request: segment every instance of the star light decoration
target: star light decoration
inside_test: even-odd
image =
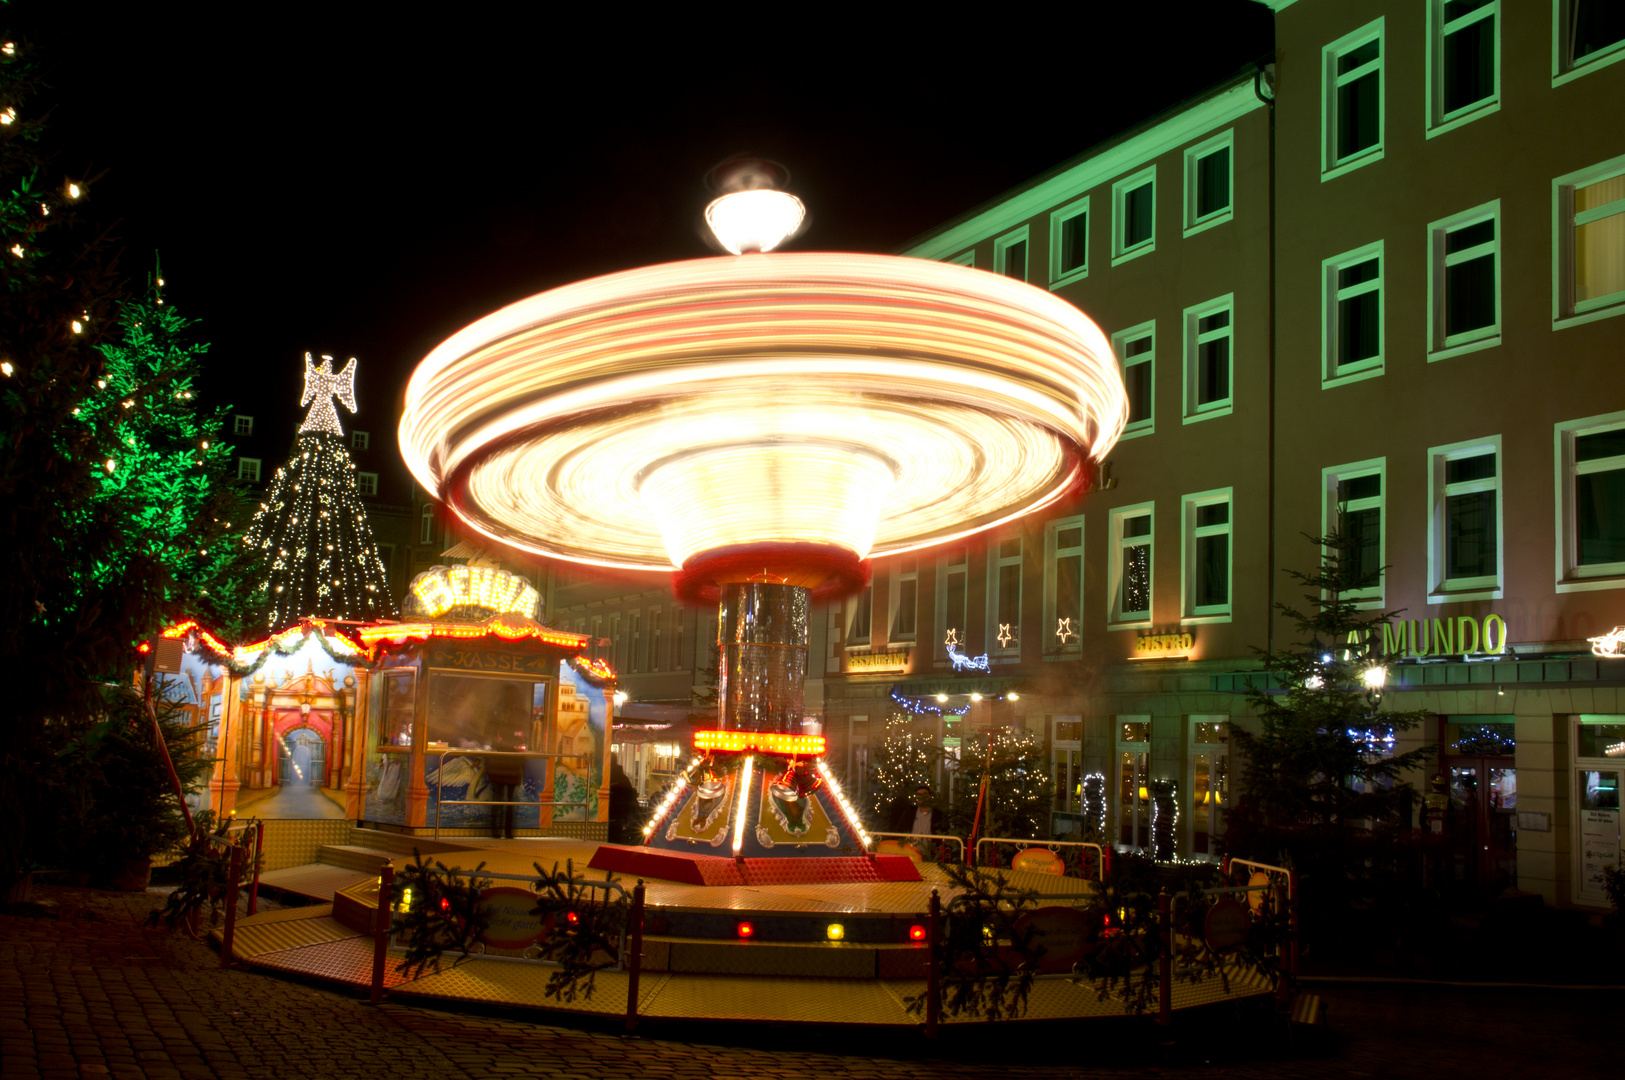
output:
[[[357,403],[354,392],[354,381],[357,362],[353,357],[339,373],[333,373],[331,355],[323,355],[319,368],[312,362],[311,353],[305,353],[305,384],[300,406],[308,404],[315,400],[300,429],[300,433],[320,431],[342,436],[343,432],[333,401],[335,397],[353,413],[357,412]]]
[[[1055,634],[1060,640],[1060,644],[1065,645],[1069,640],[1080,637],[1073,627],[1073,619],[1064,617],[1058,619],[1058,626]]]
[[[1002,648],[1008,648],[1015,639],[1015,636],[1011,630],[1010,624],[1000,623],[997,639]]]
[[[958,637],[958,632],[957,628],[949,628],[945,640],[945,647],[951,650],[955,647],[962,644]]]

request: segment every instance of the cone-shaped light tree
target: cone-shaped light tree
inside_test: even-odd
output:
[[[275,631],[310,616],[338,620],[368,620],[396,615],[396,608],[356,481],[356,467],[343,440],[335,398],[353,412],[357,409],[354,393],[355,359],[335,374],[330,357],[323,357],[318,367],[307,353],[302,403],[311,405],[288,460],[276,471],[265,499],[249,527],[243,543],[259,550],[269,570],[262,584],[259,605],[266,629]]]

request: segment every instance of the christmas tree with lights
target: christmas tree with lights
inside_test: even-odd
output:
[[[355,358],[336,374],[328,355],[317,366],[306,353],[304,391],[300,405],[311,404],[288,460],[274,474],[269,491],[246,534],[244,544],[258,549],[270,570],[261,586],[260,608],[267,629],[274,631],[311,616],[342,621],[366,621],[395,615],[397,611],[356,481],[356,468],[344,442],[334,398],[355,413],[357,406],[354,394]]]
[[[872,813],[870,820],[882,831],[890,828],[888,816],[892,808],[901,802],[911,804],[920,785],[932,786],[943,755],[942,748],[934,733],[908,713],[894,711],[887,718],[882,740],[875,748],[871,759],[870,798]]]

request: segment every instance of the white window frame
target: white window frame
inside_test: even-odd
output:
[[[1181,500],[1182,545],[1181,606],[1181,626],[1231,622],[1235,599],[1234,576],[1235,552],[1233,486],[1185,495]],[[1224,604],[1197,606],[1195,602],[1197,542],[1201,539],[1219,535],[1226,536],[1226,600]],[[1219,525],[1197,526],[1197,512],[1201,508],[1221,504],[1227,506],[1226,521]]]
[[[888,580],[888,641],[912,643],[917,641],[919,629],[919,560],[917,554],[897,558],[889,571]],[[898,630],[898,616],[903,609],[902,586],[904,582],[914,582],[913,629],[906,632]]]
[[[1556,87],[1619,61],[1625,58],[1625,39],[1614,43],[1576,63],[1568,54],[1568,27],[1572,19],[1575,0],[1552,0],[1552,87]],[[1592,0],[1607,3],[1613,0]]]
[[[419,544],[433,544],[434,536],[433,530],[434,522],[434,509],[431,503],[425,502],[420,515]]]
[[[963,608],[967,623],[970,611],[969,604],[969,587],[970,553],[968,545],[960,545],[941,552],[937,557],[936,568],[934,624],[935,640],[933,655],[936,662],[947,662],[948,656],[945,641],[947,633],[948,581],[949,574],[956,570],[961,571],[964,594]],[[965,652],[969,626],[958,628],[961,651]],[[964,555],[964,561],[951,563],[947,560],[960,554]]]
[[[1575,190],[1625,174],[1625,154],[1554,179],[1553,184],[1553,329],[1560,329],[1625,314],[1625,290],[1578,302],[1574,298],[1576,280],[1574,230],[1579,225],[1625,213],[1625,200],[1617,200],[1586,212],[1577,218],[1574,211]]]
[[[1229,415],[1233,412],[1236,391],[1235,382],[1235,315],[1234,294],[1230,293],[1183,310],[1184,339],[1184,409],[1183,422],[1187,424]],[[1228,338],[1227,361],[1227,396],[1207,403],[1197,403],[1200,346],[1221,338]],[[1229,313],[1229,319],[1225,328],[1199,333],[1200,320],[1221,311]]]
[[[634,673],[643,671],[643,655],[642,622],[641,612],[633,611],[627,615],[627,636],[629,645],[627,661],[627,668]]]
[[[1426,105],[1425,121],[1426,137],[1432,138],[1499,111],[1501,99],[1501,47],[1503,24],[1501,16],[1501,0],[1491,0],[1485,6],[1445,23],[1444,8],[1448,0],[1427,0]],[[1444,112],[1445,45],[1447,37],[1485,19],[1492,19],[1494,25],[1492,88],[1489,96],[1449,113]]]
[[[1611,906],[1606,893],[1587,890],[1583,872],[1583,856],[1581,794],[1579,790],[1579,774],[1583,771],[1625,772],[1625,759],[1604,757],[1581,757],[1578,752],[1578,730],[1585,724],[1625,724],[1625,715],[1591,714],[1570,715],[1568,784],[1570,831],[1572,899],[1577,904],[1604,909]],[[1616,823],[1625,819],[1625,807],[1617,819]]]
[[[1151,783],[1152,739],[1152,716],[1148,715],[1116,715],[1112,716],[1114,752],[1111,759],[1108,782],[1111,794],[1112,816],[1109,836],[1102,839],[1116,850],[1149,850],[1151,846],[1151,826],[1152,804],[1149,798],[1141,800],[1133,789],[1137,783],[1138,777],[1131,778],[1131,793],[1135,804],[1129,811],[1143,813],[1144,818],[1132,832],[1136,838],[1143,836],[1143,843],[1124,845],[1121,840],[1125,809],[1122,805],[1121,778],[1122,754],[1144,755],[1145,785],[1148,796]],[[1143,741],[1128,741],[1123,738],[1124,724],[1143,723],[1147,725],[1147,739]]]
[[[975,251],[974,248],[965,251],[945,261],[951,264],[974,268],[976,264],[975,257]]]
[[[1112,336],[1111,342],[1122,373],[1126,376],[1128,367],[1144,364],[1150,364],[1149,381],[1148,416],[1142,420],[1130,422],[1119,439],[1130,439],[1155,433],[1156,365],[1156,324],[1154,319],[1122,330]],[[1152,348],[1131,358],[1125,355],[1126,345],[1149,338]]]
[[[1145,502],[1115,509],[1110,512],[1109,539],[1110,567],[1108,585],[1108,630],[1123,630],[1143,628],[1151,625],[1155,610],[1155,565],[1156,559],[1155,538],[1156,534],[1154,502]],[[1144,546],[1148,548],[1148,600],[1145,615],[1125,616],[1121,609],[1121,587],[1124,571],[1124,554],[1129,547]],[[1126,519],[1148,515],[1151,526],[1150,531],[1142,537],[1125,537],[1123,526]]]
[[[1068,782],[1065,791],[1057,784],[1051,807],[1051,827],[1054,832],[1054,819],[1058,814],[1081,820],[1083,813],[1081,790],[1074,799],[1072,782],[1075,778],[1080,789],[1086,768],[1083,757],[1083,718],[1080,714],[1049,716],[1051,774],[1052,778],[1064,768]],[[1078,739],[1061,739],[1058,734],[1061,724],[1078,724]],[[1058,801],[1064,808],[1056,807]]]
[[[246,414],[234,414],[234,436],[252,436],[254,427],[254,417]]]
[[[1232,220],[1234,215],[1235,189],[1234,178],[1235,160],[1233,128],[1184,150],[1184,220],[1183,236],[1188,237]],[[1222,150],[1227,152],[1227,200],[1225,206],[1204,216],[1198,215],[1199,195],[1199,165],[1200,161]]]
[[[1579,475],[1625,468],[1625,456],[1580,463],[1576,461],[1575,442],[1578,437],[1625,427],[1625,410],[1558,423],[1554,427],[1554,471],[1556,518],[1556,591],[1560,593],[1625,588],[1625,562],[1605,563],[1582,566],[1578,564],[1575,494],[1575,480]]]
[[[1193,799],[1195,794],[1195,757],[1203,752],[1209,756],[1209,790],[1213,788],[1217,760],[1224,759],[1227,779],[1229,762],[1230,742],[1198,742],[1196,738],[1197,724],[1232,724],[1232,718],[1226,714],[1189,714],[1186,719],[1185,799]],[[1194,861],[1217,861],[1217,857],[1207,852],[1197,853],[1194,848],[1195,825],[1198,810],[1188,803],[1180,818],[1184,827],[1177,841]],[[1228,807],[1216,799],[1206,810],[1209,815],[1207,832],[1212,846],[1212,839],[1223,835],[1223,824],[1220,813]]]
[[[1087,278],[1089,270],[1088,250],[1092,223],[1088,217],[1090,210],[1090,198],[1085,196],[1051,213],[1050,218],[1050,289],[1058,288]],[[1083,263],[1069,270],[1063,267],[1065,225],[1081,216],[1085,218],[1083,244]]]
[[[1111,265],[1116,266],[1126,261],[1153,252],[1156,246],[1157,214],[1156,165],[1152,164],[1113,183],[1112,190],[1113,221],[1112,234],[1112,254]],[[1147,185],[1151,187],[1151,230],[1149,238],[1130,247],[1125,244],[1125,232],[1127,225],[1125,206],[1127,194]]]
[[[661,607],[656,606],[649,609],[649,649],[648,654],[649,660],[648,669],[652,672],[660,672],[664,666],[662,653],[664,613]]]
[[[1374,475],[1379,478],[1379,494],[1375,497],[1352,500],[1346,505],[1348,510],[1376,509],[1379,513],[1378,560],[1381,567],[1387,567],[1386,538],[1388,515],[1386,504],[1388,482],[1386,471],[1386,456],[1323,468],[1321,490],[1321,519],[1324,535],[1335,530],[1341,505],[1337,498],[1339,483]],[[1349,589],[1342,595],[1358,609],[1378,609],[1384,606],[1386,573],[1383,569],[1375,587]]]
[[[1503,268],[1501,254],[1504,232],[1500,209],[1500,199],[1483,204],[1428,224],[1428,361],[1432,362],[1474,351],[1497,346],[1501,343],[1503,312],[1502,302]],[[1445,337],[1447,298],[1444,286],[1445,272],[1449,266],[1487,255],[1493,259],[1495,317],[1490,325]],[[1494,241],[1446,256],[1445,249],[1447,235],[1456,230],[1478,224],[1486,220],[1494,221]]]
[[[1322,261],[1321,361],[1322,365],[1322,388],[1326,389],[1379,376],[1385,372],[1386,334],[1385,258],[1384,241],[1380,240]],[[1377,294],[1377,320],[1378,350],[1375,356],[1345,364],[1339,363],[1338,346],[1340,339],[1339,306],[1342,301],[1373,292]],[[1377,261],[1377,276],[1372,280],[1340,289],[1337,282],[1340,271],[1373,260]]]
[[[365,451],[370,449],[370,432],[362,430],[352,430],[351,435],[351,449],[357,451]]]
[[[1029,280],[1032,262],[1032,247],[1029,241],[1029,227],[1024,225],[994,240],[994,266],[997,273],[1025,282]],[[1010,274],[1007,267],[1007,262],[1010,250],[1018,246],[1022,247],[1024,254],[1022,272],[1019,276]]]
[[[845,599],[844,606],[844,643],[847,649],[867,649],[874,638],[873,582],[861,590]],[[867,616],[866,624],[861,635],[857,632],[856,625],[859,614],[866,611]]]
[[[360,495],[376,497],[378,490],[378,480],[379,474],[370,472],[363,472],[357,471],[357,488]]]
[[[261,479],[262,467],[262,458],[239,457],[238,462],[237,479],[258,483]]]
[[[1085,578],[1087,565],[1084,545],[1086,541],[1085,515],[1076,515],[1045,522],[1044,555],[1043,651],[1044,656],[1067,657],[1081,654],[1083,614],[1086,591]],[[1065,642],[1059,638],[1059,579],[1057,564],[1059,558],[1076,556],[1079,560],[1077,607],[1079,615],[1071,630],[1071,635]],[[1059,533],[1073,528],[1079,529],[1079,544],[1075,547],[1060,548]]]
[[[983,651],[993,659],[1018,659],[1021,651],[1021,638],[1025,577],[1023,570],[1026,547],[1024,537],[1018,532],[992,534],[988,543],[986,575],[986,615]],[[998,585],[1001,568],[1014,565],[1017,569],[1016,611],[1009,625],[1012,637],[1008,645],[999,643],[998,635],[1006,614],[1000,610]],[[1013,541],[1019,548],[1014,556],[1006,556],[1001,553],[1003,545]]]
[[[1502,599],[1505,576],[1504,481],[1506,465],[1502,450],[1502,436],[1494,436],[1432,447],[1428,451],[1428,604]],[[1485,490],[1495,491],[1496,570],[1494,574],[1462,579],[1446,579],[1445,574],[1447,563],[1446,500],[1451,496]],[[1492,451],[1497,461],[1494,478],[1446,485],[1445,466],[1448,461],[1478,456]]]
[[[1386,94],[1385,63],[1387,54],[1384,16],[1322,47],[1321,149],[1321,178],[1323,182],[1384,159],[1386,139]],[[1336,157],[1336,104],[1338,86],[1364,77],[1372,71],[1376,72],[1378,111],[1377,140],[1375,144],[1341,160]],[[1377,59],[1340,76],[1337,72],[1337,61],[1340,56],[1375,39],[1378,43]]]

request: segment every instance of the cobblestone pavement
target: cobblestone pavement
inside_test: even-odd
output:
[[[818,1080],[1007,1076],[1052,1079],[1174,1074],[1196,1078],[1297,1077],[1617,1077],[1625,1045],[1617,1027],[1625,992],[1422,987],[1325,990],[1329,1022],[1323,1033],[1291,1036],[1273,1016],[1232,1013],[1190,1018],[1168,1039],[1149,1022],[960,1030],[933,1044],[913,1035],[689,1025],[649,1029],[629,1038],[605,1026],[559,1026],[518,1016],[439,1011],[391,1003],[375,1008],[347,994],[243,970],[223,970],[205,944],[139,924],[162,897],[53,887],[39,890],[49,905],[0,914],[0,1074],[7,1080],[42,1078],[224,1078],[365,1077],[375,1080],[536,1076],[571,1078]]]

